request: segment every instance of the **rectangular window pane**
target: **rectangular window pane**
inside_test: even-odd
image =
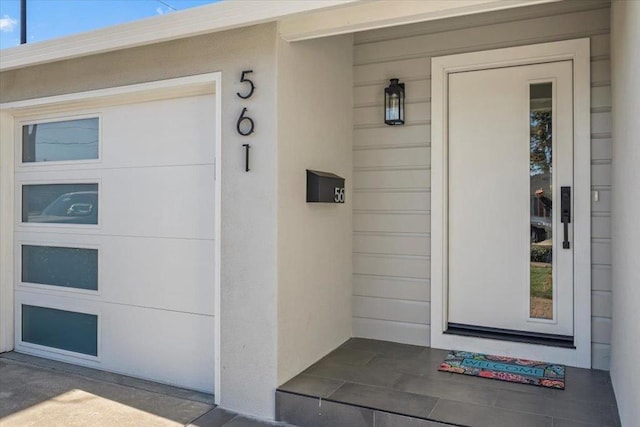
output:
[[[68,287],[81,289],[98,290],[98,249],[88,249],[44,246],[22,245],[22,282]]]
[[[552,144],[553,140],[552,127],[552,82],[535,84],[530,86],[530,198],[530,318],[553,319],[553,259],[552,255],[553,235],[552,206]]]
[[[97,327],[98,317],[95,315],[27,305],[22,305],[22,341],[88,355],[97,356]]]
[[[37,184],[35,185],[23,185],[22,190],[22,223],[53,223],[76,224],[98,224],[98,184]]]
[[[98,118],[83,119],[26,125],[22,126],[22,161],[26,163],[37,162],[98,159],[98,143],[99,135]]]

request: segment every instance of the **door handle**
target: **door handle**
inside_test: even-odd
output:
[[[564,233],[563,244],[563,249],[568,249],[570,248],[568,224],[571,223],[571,187],[567,186],[563,186],[561,189],[561,221],[563,224]]]

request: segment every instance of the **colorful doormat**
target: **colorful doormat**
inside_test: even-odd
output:
[[[543,362],[474,353],[459,351],[451,351],[437,370],[449,372],[507,381],[560,389],[565,389],[565,369],[564,365],[551,364]]]

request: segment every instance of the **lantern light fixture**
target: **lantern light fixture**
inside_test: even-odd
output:
[[[400,83],[398,78],[392,78],[388,87],[385,88],[385,123],[388,125],[403,125],[405,121],[404,117],[405,115],[405,83]]]

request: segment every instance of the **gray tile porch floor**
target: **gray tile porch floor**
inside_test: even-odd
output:
[[[542,426],[555,427],[620,426],[615,399],[608,372],[604,371],[573,368],[567,367],[565,391],[436,371],[448,351],[373,340],[353,338],[340,347],[279,388],[277,392],[276,419],[305,427],[322,426],[372,426],[419,427],[452,425],[482,427]]]
[[[143,427],[179,426],[200,427],[261,427],[284,424],[268,423],[250,419],[214,406],[212,395],[111,373],[17,353],[9,352],[0,355],[0,427],[37,426],[50,427],[61,426],[68,427],[78,426],[105,427],[120,426]]]

